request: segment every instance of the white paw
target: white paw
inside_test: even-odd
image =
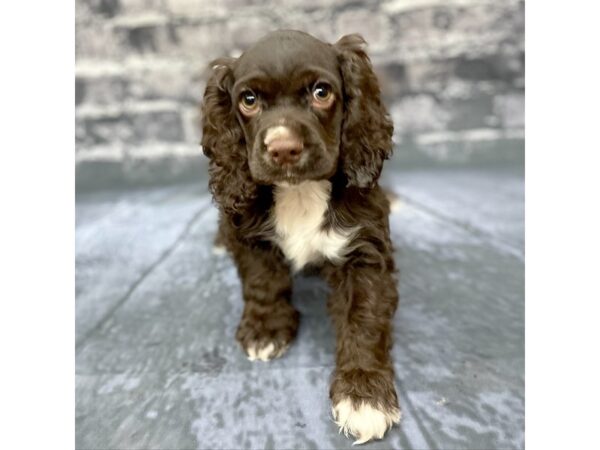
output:
[[[362,444],[373,439],[381,439],[387,430],[394,424],[400,422],[401,414],[399,409],[394,409],[390,411],[380,410],[364,402],[357,408],[354,407],[350,399],[344,399],[335,405],[332,409],[333,416],[336,423],[340,428],[340,433],[342,430],[347,437],[349,433],[358,439],[353,444]]]
[[[263,361],[268,361],[272,359],[276,358],[282,355],[287,350],[288,346],[286,346],[276,351],[275,346],[272,342],[265,346],[258,348],[256,345],[252,344],[247,348],[248,358],[250,361],[254,361],[258,360]]]

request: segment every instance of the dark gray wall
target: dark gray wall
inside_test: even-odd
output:
[[[205,164],[198,145],[198,106],[203,90],[206,64],[213,58],[224,55],[237,55],[266,32],[280,28],[301,29],[331,42],[348,33],[359,32],[365,36],[395,123],[397,147],[394,164],[458,164],[482,161],[518,161],[522,160],[524,119],[524,2],[505,0],[488,1],[466,0],[443,1],[407,0],[369,1],[314,0],[266,1],[219,0],[214,1],[170,0],[76,0],[76,142],[77,180],[80,188],[119,183],[166,182],[192,175]]]

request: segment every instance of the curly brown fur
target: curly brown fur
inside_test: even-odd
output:
[[[223,58],[213,62],[213,73],[207,84],[203,104],[203,150],[210,159],[210,188],[220,212],[219,241],[230,251],[240,275],[245,306],[236,337],[250,358],[266,360],[280,356],[296,336],[299,314],[290,304],[292,285],[290,272],[308,267],[320,271],[332,288],[328,306],[336,332],[336,366],[330,390],[335,420],[342,429],[355,435],[360,443],[379,437],[400,418],[390,351],[392,344],[392,319],[398,302],[393,255],[388,226],[389,201],[377,183],[384,160],[391,156],[393,125],[380,99],[380,90],[360,35],[348,35],[331,45],[296,31],[280,31],[268,35],[237,59]]]

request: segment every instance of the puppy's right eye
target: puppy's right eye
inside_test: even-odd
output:
[[[239,107],[241,111],[244,115],[251,116],[255,114],[259,111],[259,104],[257,96],[253,92],[249,91],[243,91],[240,97]]]
[[[324,82],[317,82],[312,89],[312,105],[317,108],[326,109],[332,105],[334,97],[331,85]]]

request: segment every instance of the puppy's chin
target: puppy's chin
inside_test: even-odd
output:
[[[306,181],[317,181],[323,179],[327,179],[327,177],[313,177],[296,175],[292,173],[293,174],[282,174],[278,176],[272,176],[268,177],[262,176],[253,176],[254,181],[258,184],[262,185],[273,186],[289,186],[299,184]]]
[[[317,179],[305,177],[290,176],[275,180],[274,179],[271,185],[283,187],[287,187],[299,184],[306,181],[317,181]]]
[[[288,168],[280,167],[265,166],[261,164],[257,164],[250,161],[249,167],[252,178],[258,185],[281,186],[293,185],[308,181],[317,181],[331,178],[335,173],[337,169],[337,164],[320,164],[316,167],[294,166]]]
[[[299,184],[306,181],[317,181],[330,179],[335,173],[336,167],[331,168],[333,169],[316,172],[312,171],[305,173],[299,170],[291,169],[290,170],[280,169],[276,171],[266,171],[258,170],[255,172],[251,171],[252,178],[257,184],[273,186],[287,186]]]

